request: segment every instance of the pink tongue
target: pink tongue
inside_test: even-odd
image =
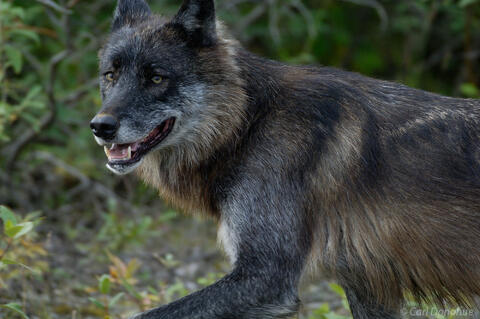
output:
[[[128,145],[119,146],[121,145],[115,145],[115,147],[109,150],[109,157],[112,159],[122,159],[128,157]]]
[[[140,144],[139,142],[135,142],[137,143],[129,144],[125,144],[121,145],[117,144],[111,149],[110,148],[108,152],[111,159],[121,159],[128,158],[128,147],[131,146],[131,151],[134,152],[137,150]]]

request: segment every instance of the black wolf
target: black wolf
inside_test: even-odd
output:
[[[119,0],[109,41],[100,52],[102,108],[91,124],[98,143],[105,146],[109,169],[121,175],[135,170],[143,179],[158,189],[163,197],[183,210],[213,215],[219,222],[219,238],[234,267],[230,273],[213,285],[173,303],[140,315],[139,318],[203,319],[224,318],[285,318],[296,314],[299,306],[297,287],[302,274],[312,265],[318,265],[345,288],[354,318],[397,318],[405,294],[444,305],[453,304],[470,307],[480,287],[480,101],[449,98],[335,69],[285,65],[250,54],[230,37],[216,18],[213,0],[186,0],[174,18],[168,20],[153,14],[144,0]]]

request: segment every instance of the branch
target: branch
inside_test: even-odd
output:
[[[276,45],[279,45],[281,38],[280,32],[278,27],[278,23],[279,19],[278,9],[276,6],[276,0],[270,0],[269,3],[269,22],[268,20],[269,30],[270,34],[273,40]]]
[[[77,102],[86,94],[93,88],[97,87],[99,83],[98,77],[96,77],[89,80],[83,85],[60,100],[62,104],[65,104],[72,108],[71,104],[73,104]]]
[[[44,130],[50,126],[55,120],[57,112],[57,103],[54,91],[54,86],[56,79],[58,65],[67,58],[72,50],[70,31],[70,11],[63,8],[51,0],[37,0],[37,1],[62,13],[62,28],[65,34],[65,50],[53,56],[49,62],[49,77],[48,77],[45,89],[49,104],[49,111],[40,119],[38,129],[29,129],[21,135],[4,150],[3,153],[6,159],[6,167],[9,171],[13,169],[15,161],[23,149],[31,142]],[[51,19],[55,18],[53,15]]]
[[[72,12],[72,11],[65,8],[64,8],[53,1],[51,0],[35,0],[61,13],[66,14],[71,14]]]
[[[388,17],[387,13],[385,9],[380,3],[375,0],[342,0],[344,1],[364,6],[367,6],[372,8],[375,9],[381,21],[381,23],[380,27],[382,31],[386,31],[388,24]]]
[[[294,0],[291,5],[298,10],[303,17],[305,21],[308,28],[308,31],[310,39],[314,39],[315,38],[317,34],[317,30],[316,30],[314,18],[311,13],[305,6],[302,1],[303,0]]]
[[[52,154],[47,152],[37,151],[32,154],[33,158],[45,161],[52,165],[60,168],[66,172],[71,176],[77,179],[80,183],[79,185],[70,190],[66,195],[71,198],[77,195],[81,192],[85,190],[92,191],[102,198],[108,198],[115,199],[115,201],[127,209],[134,210],[134,207],[127,201],[122,198],[109,188],[99,182],[92,179],[86,175],[76,168],[66,163]]]
[[[235,28],[235,34],[241,36],[241,35],[247,27],[263,15],[266,11],[267,4],[266,3],[262,3],[262,4],[255,6],[255,8],[250,12],[239,22]]]
[[[54,86],[58,64],[68,56],[69,51],[65,50],[52,57],[49,64],[50,74],[46,89],[47,95],[49,102],[49,112],[41,118],[38,130],[31,129],[27,131],[18,138],[3,152],[6,158],[6,167],[10,170],[12,169],[16,159],[25,146],[38,136],[40,132],[50,126],[54,122],[56,115],[56,108],[57,104],[54,92]]]

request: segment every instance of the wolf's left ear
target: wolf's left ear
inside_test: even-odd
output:
[[[113,20],[112,29],[114,31],[126,25],[132,26],[138,22],[148,17],[151,13],[150,9],[147,3],[143,0],[118,0],[117,7],[115,11]]]
[[[216,26],[216,20],[214,0],[184,0],[184,1],[179,11],[173,19],[171,23],[181,25],[186,32],[190,39],[194,43],[199,46],[206,47],[214,45],[217,39]]]

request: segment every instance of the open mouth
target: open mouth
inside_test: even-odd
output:
[[[120,165],[131,165],[141,160],[143,156],[159,144],[169,135],[173,128],[175,122],[175,118],[169,118],[157,127],[145,138],[143,140],[128,144],[112,144],[111,147],[104,146],[105,152],[108,158],[109,164]]]

